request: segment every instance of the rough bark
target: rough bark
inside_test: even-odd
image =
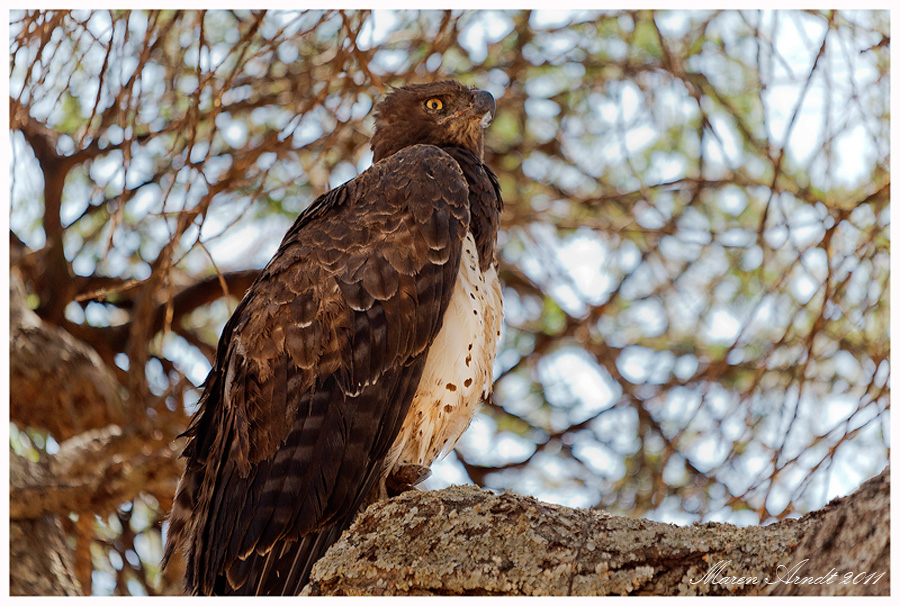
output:
[[[65,534],[57,517],[46,516],[35,520],[26,520],[10,523],[10,596],[72,596],[81,595],[80,585],[72,573],[74,568],[72,552],[66,544]]]
[[[61,328],[42,321],[26,304],[26,291],[17,270],[13,268],[10,277],[10,419],[20,426],[48,430],[57,440],[64,440],[87,430],[103,427],[111,423],[122,423],[125,419],[124,407],[116,378],[99,356],[96,351]]]
[[[889,595],[889,504],[890,482],[888,469],[849,496],[834,501],[815,513],[763,527],[742,527],[718,523],[697,524],[687,527],[610,515],[602,511],[577,510],[513,494],[497,494],[469,486],[459,486],[432,492],[410,492],[370,507],[316,566],[304,594],[325,595]]]
[[[888,595],[890,584],[890,473],[888,467],[878,476],[866,482],[850,496],[835,499],[823,508],[804,517],[800,522],[806,524],[807,529],[802,543],[781,563],[789,568],[805,561],[805,565],[790,576],[806,577],[816,570],[818,577],[835,567],[840,579],[818,585],[795,583],[781,583],[771,586],[768,595]],[[846,571],[855,571],[848,582],[844,582]],[[876,582],[872,582],[881,572],[886,574]],[[873,573],[871,580],[864,582]]]
[[[81,595],[80,586],[73,574],[74,564],[71,549],[67,546],[64,532],[57,516],[45,515],[28,519],[10,520],[10,595]],[[12,483],[32,479],[39,482],[47,479],[42,466],[10,452],[10,477],[12,494]]]

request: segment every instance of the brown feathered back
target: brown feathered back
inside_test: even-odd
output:
[[[311,566],[341,534],[376,484],[382,493],[389,470],[381,467],[416,395],[429,349],[437,336],[454,290],[467,234],[474,233],[481,266],[491,266],[501,199],[494,176],[480,161],[482,119],[493,110],[484,93],[453,83],[405,87],[390,94],[376,109],[376,164],[354,179],[317,199],[295,222],[276,253],[243,298],[224,329],[197,413],[186,433],[186,466],[171,513],[165,562],[179,549],[186,554],[186,586],[193,593],[296,594],[307,581]],[[429,110],[423,103],[438,98],[440,110]]]

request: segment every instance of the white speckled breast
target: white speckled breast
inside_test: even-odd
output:
[[[429,465],[439,456],[450,451],[469,424],[479,403],[490,394],[492,387],[492,369],[502,322],[502,300],[499,277],[493,265],[485,273],[480,270],[474,239],[470,232],[464,242],[459,273],[442,326],[427,355],[423,375],[405,421],[387,457],[384,469],[389,471],[399,464]]]

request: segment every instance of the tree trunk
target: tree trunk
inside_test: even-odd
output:
[[[66,544],[65,534],[57,516],[45,515],[27,519],[16,519],[11,516],[9,528],[10,532],[10,595],[39,595],[44,596],[81,595],[81,588],[74,574],[74,560],[72,552]],[[43,478],[43,471],[39,465],[10,452],[10,465],[11,496],[14,490],[13,483],[23,478]]]
[[[687,527],[610,515],[602,511],[577,510],[509,493],[497,494],[469,486],[459,486],[432,492],[410,491],[392,500],[373,505],[360,516],[344,536],[313,569],[311,582],[303,594],[316,595],[889,595],[890,578],[889,467],[849,496],[836,499],[817,512],[763,527],[741,527],[720,523],[697,524]]]

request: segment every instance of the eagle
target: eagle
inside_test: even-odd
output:
[[[184,435],[186,466],[176,491],[169,522],[164,567],[176,551],[184,553],[186,590],[197,595],[297,595],[308,582],[311,568],[367,504],[409,489],[427,476],[430,463],[453,448],[480,403],[489,397],[502,317],[502,302],[495,250],[502,200],[497,177],[484,163],[484,132],[497,111],[493,95],[452,80],[403,86],[390,91],[374,108],[373,165],[356,177],[315,199],[297,218],[224,327],[199,405]]]

